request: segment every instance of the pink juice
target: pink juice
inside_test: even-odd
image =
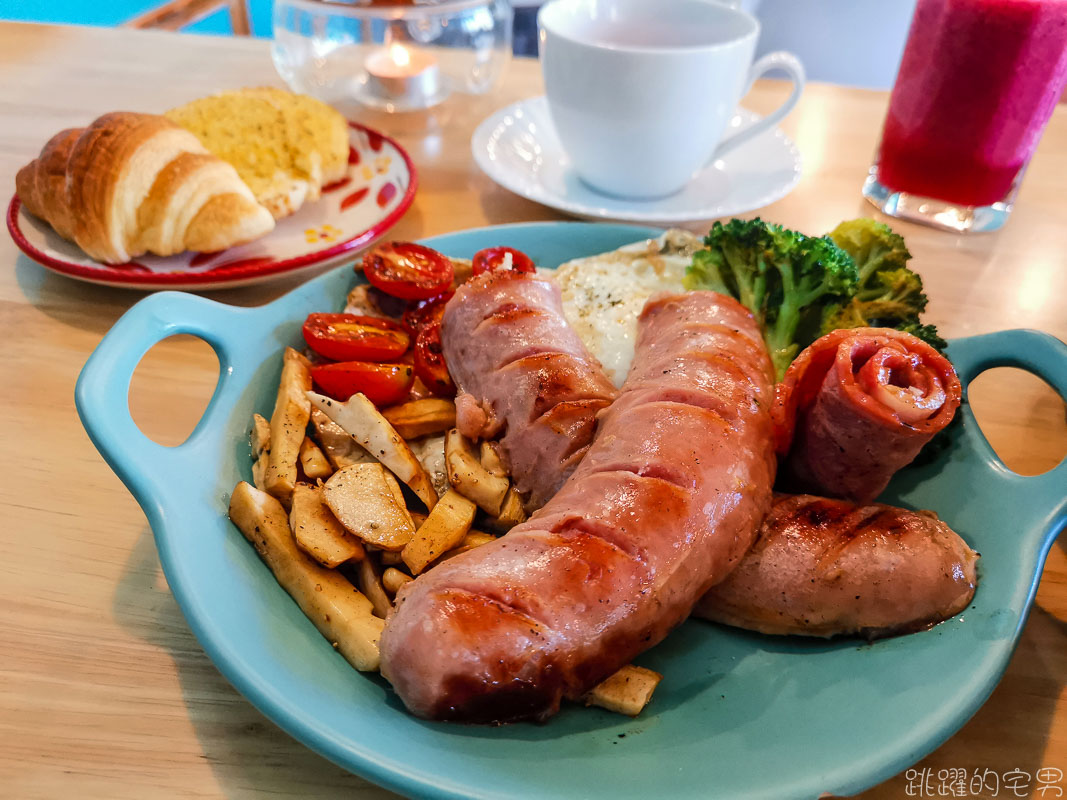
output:
[[[919,0],[890,102],[879,156],[878,180],[890,189],[971,206],[989,205],[1005,198],[1021,169],[1026,165],[1067,81],[1067,0]]]

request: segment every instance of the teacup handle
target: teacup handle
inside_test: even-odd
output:
[[[713,155],[713,159],[718,158],[738,145],[774,126],[792,110],[798,101],[806,82],[805,70],[799,59],[791,53],[784,51],[775,51],[760,58],[751,67],[746,88],[742,96],[748,93],[756,79],[772,69],[781,69],[788,73],[793,83],[793,90],[787,99],[775,110],[761,119],[729,136],[720,142]]]

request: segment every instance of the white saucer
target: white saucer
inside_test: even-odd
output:
[[[597,192],[578,178],[554,131],[545,96],[524,100],[496,112],[481,123],[472,136],[472,153],[480,168],[498,184],[526,198],[579,217],[610,220],[667,223],[719,218],[760,208],[786,195],[799,182],[802,162],[795,144],[776,127],[742,144],[702,170],[690,184],[674,196],[652,200],[638,200],[615,197]],[[745,127],[760,118],[757,114],[740,108],[730,124],[731,128]]]

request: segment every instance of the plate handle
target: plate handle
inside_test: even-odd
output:
[[[995,367],[1013,367],[1025,370],[1039,377],[1055,389],[1060,396],[1067,401],[1067,344],[1048,334],[1034,330],[1016,329],[952,340],[947,352],[958,373],[966,395],[970,383],[982,372]],[[1067,494],[1067,458],[1043,475],[1022,478],[1028,484],[1043,492],[1058,486],[1062,494]],[[973,415],[969,408],[965,412]]]
[[[234,366],[242,346],[253,341],[257,326],[241,316],[252,317],[257,310],[233,307],[181,292],[160,292],[142,300],[125,313],[106,335],[83,367],[75,389],[75,401],[80,418],[91,439],[106,461],[137,497],[144,497],[137,489],[145,487],[153,475],[182,464],[194,468],[200,448],[210,444],[205,434],[217,416],[228,414],[236,402],[241,388],[234,379]],[[131,417],[128,399],[130,383],[135,369],[147,351],[164,339],[177,334],[191,334],[207,342],[217,354],[220,367],[219,381],[204,413],[191,434],[182,444],[172,447],[160,445],[143,434]]]

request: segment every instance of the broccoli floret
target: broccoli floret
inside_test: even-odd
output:
[[[749,221],[732,219],[726,225],[716,221],[704,242],[707,248],[696,253],[686,275],[685,284],[688,289],[708,289],[731,295],[752,311],[760,325],[779,379],[800,350],[818,337],[825,306],[829,303],[842,308],[855,291],[859,276],[853,259],[829,237],[814,238],[756,219]]]
[[[943,351],[949,343],[939,335],[935,325],[921,324],[916,322],[901,326],[899,329],[909,333],[926,342],[939,351]]]
[[[921,324],[920,316],[927,306],[928,298],[924,292],[921,277],[906,266],[911,256],[901,237],[884,224],[868,219],[858,219],[840,223],[829,235],[836,244],[851,255],[857,267],[859,278],[854,295],[845,302],[830,305],[825,308],[820,333],[828,333],[835,329],[861,327],[882,327],[898,329],[912,333],[938,349],[943,349],[946,345],[934,326]]]

